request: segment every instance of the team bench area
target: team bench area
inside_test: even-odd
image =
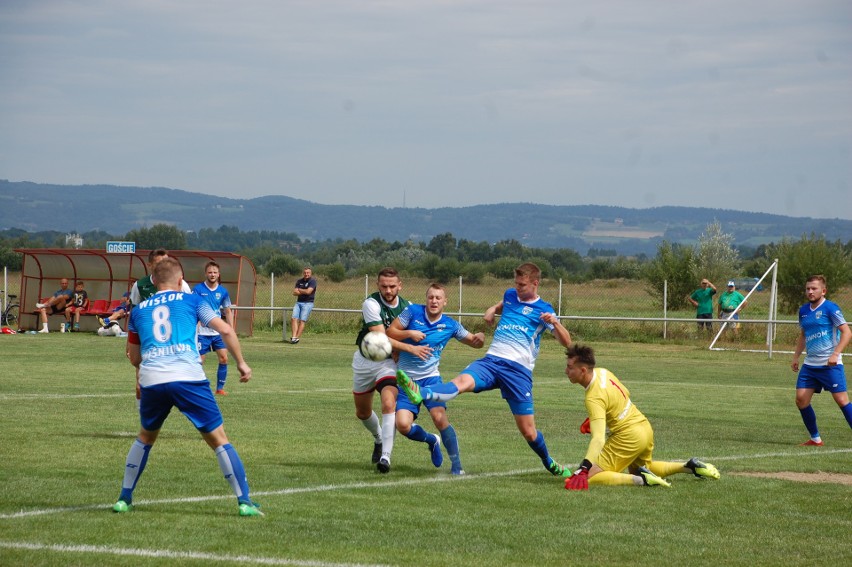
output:
[[[90,300],[88,307],[80,311],[81,330],[92,330],[101,325],[98,323],[93,324],[90,322],[83,326],[83,317],[107,317],[113,313],[115,309],[122,304],[122,299],[112,300],[99,299],[97,300]],[[51,313],[49,309],[46,311],[48,315],[48,327],[50,331],[61,331],[60,327],[52,323],[51,317],[59,317],[63,320],[58,324],[61,325],[65,323],[64,310]],[[51,297],[46,297],[39,300],[40,304],[46,303]],[[40,313],[40,309],[35,309],[29,312],[38,316]],[[72,313],[72,322],[74,318]],[[41,328],[40,322],[38,327]]]

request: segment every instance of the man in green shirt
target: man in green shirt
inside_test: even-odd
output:
[[[733,331],[736,336],[738,333],[739,323],[735,322],[739,319],[739,314],[744,308],[746,304],[745,298],[736,288],[735,282],[732,280],[727,282],[727,290],[720,294],[718,302],[718,315],[719,319],[729,319],[728,325]]]
[[[699,330],[703,328],[708,334],[712,333],[712,325],[713,313],[712,296],[716,293],[717,289],[708,279],[704,278],[700,282],[701,287],[693,292],[687,299],[691,304],[697,308],[696,319],[707,320],[698,322],[698,326]]]

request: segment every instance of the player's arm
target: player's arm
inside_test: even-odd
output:
[[[838,327],[841,334],[840,339],[828,361],[828,366],[836,366],[844,349],[847,347],[852,337],[852,331],[850,331],[848,324],[844,323]]]
[[[397,317],[386,330],[388,337],[397,341],[404,341],[405,339],[409,339],[417,343],[421,342],[426,336],[424,332],[405,328],[401,322],[399,317]]]
[[[240,373],[240,381],[245,382],[250,381],[252,374],[252,370],[245,361],[243,357],[239,340],[232,326],[219,317],[215,317],[207,323],[207,326],[219,333],[228,350],[237,362],[237,367]]]
[[[401,341],[407,338],[418,341],[422,340],[426,336],[422,332],[404,329],[398,318],[393,321],[388,329],[384,329],[383,325],[378,325],[370,327],[370,331],[377,330],[385,331],[395,351],[407,352],[423,360],[427,360],[431,355],[433,350],[430,346],[413,344]],[[418,335],[420,338],[413,338]]]
[[[541,318],[544,322],[552,326],[552,333],[561,345],[566,348],[570,346],[572,341],[569,331],[562,325],[558,317],[555,313],[551,312],[542,313]]]
[[[222,307],[222,313],[224,321],[228,323],[232,327],[234,327],[234,312],[229,305]]]
[[[138,334],[134,331],[130,331],[128,334],[126,349],[126,353],[132,365],[138,368],[142,360],[140,342]]]
[[[481,348],[484,344],[484,333],[480,332],[478,333],[470,333],[464,338],[460,340],[461,343],[474,348]]]
[[[594,464],[597,464],[601,452],[604,446],[606,439],[606,421],[604,417],[589,417],[589,426],[591,437],[587,451],[584,458]]]
[[[801,355],[805,348],[805,337],[803,328],[800,332],[794,352],[791,364],[791,369],[795,372],[799,370],[799,359]]]
[[[495,319],[496,315],[502,314],[503,306],[503,300],[485,310],[484,319],[488,325],[493,326]]]

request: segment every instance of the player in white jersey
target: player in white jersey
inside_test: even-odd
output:
[[[208,261],[205,265],[205,280],[194,287],[192,292],[206,299],[214,310],[220,313],[223,319],[232,327],[234,326],[233,313],[231,309],[231,302],[228,291],[220,282],[220,266],[214,261]],[[214,351],[218,357],[216,395],[226,395],[224,388],[227,377],[227,368],[228,362],[227,349],[218,332],[204,324],[198,327],[198,339],[199,353],[203,365],[206,353]]]
[[[402,372],[396,375],[400,387],[412,401],[448,401],[465,392],[477,393],[498,388],[509,406],[518,429],[533,451],[538,455],[546,469],[556,476],[570,476],[571,471],[550,457],[543,435],[536,427],[532,394],[532,373],[540,347],[541,334],[546,330],[551,332],[560,344],[567,348],[571,343],[570,334],[559,320],[551,305],[540,298],[538,292],[541,270],[533,263],[523,263],[515,269],[515,286],[505,292],[502,300],[486,310],[484,318],[489,325],[494,325],[496,315],[500,314],[501,318],[485,357],[474,362],[451,382],[422,390]]]
[[[796,402],[804,423],[810,434],[810,439],[802,445],[809,446],[822,446],[823,442],[817,426],[815,413],[811,405],[812,396],[824,389],[830,392],[841,410],[848,423],[852,428],[852,405],[849,401],[846,381],[842,359],[842,353],[852,338],[852,333],[838,305],[826,299],[826,281],[823,275],[815,275],[808,278],[805,288],[805,294],[808,302],[799,309],[799,322],[801,329],[791,365],[792,370],[798,372]],[[805,349],[807,353],[803,365],[799,368],[799,358]]]
[[[127,456],[121,493],[112,510],[119,513],[132,511],[133,492],[146,465],[149,453],[165,420],[174,406],[179,409],[193,424],[216,455],[221,470],[238,500],[238,511],[241,516],[258,516],[262,514],[249,495],[249,489],[243,464],[236,450],[230,443],[224,430],[222,417],[199,361],[196,339],[196,329],[199,322],[218,331],[237,363],[242,383],[251,379],[252,371],[243,358],[239,342],[234,331],[202,297],[180,291],[181,267],[175,259],[165,258],[157,263],[153,271],[158,291],[131,311],[128,324],[128,353],[132,364],[138,368],[141,391],[140,415],[141,429]]]
[[[432,283],[427,290],[425,305],[411,304],[393,321],[387,331],[388,336],[402,342],[406,349],[417,345],[430,347],[428,355],[420,350],[420,355],[400,349],[397,371],[403,372],[422,387],[436,386],[443,384],[438,367],[443,350],[452,338],[474,348],[481,348],[484,343],[484,333],[470,333],[462,324],[443,314],[447,301],[444,285]],[[441,446],[442,441],[451,460],[451,474],[464,475],[460,459],[456,432],[446,416],[446,403],[441,401],[423,401],[441,437],[429,433],[417,424],[413,423],[419,413],[420,403],[413,403],[404,392],[400,392],[396,407],[396,426],[398,431],[410,439],[428,444],[433,465],[439,468],[443,461]]]

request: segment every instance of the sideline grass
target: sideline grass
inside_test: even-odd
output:
[[[657,562],[740,565],[836,564],[852,556],[850,543],[852,487],[831,484],[811,484],[730,475],[742,471],[850,472],[852,434],[830,397],[816,396],[815,404],[826,448],[797,447],[807,436],[793,402],[794,377],[786,356],[769,361],[765,355],[708,351],[672,345],[596,344],[600,363],[625,380],[634,400],[655,426],[657,459],[678,460],[695,455],[715,463],[724,474],[719,482],[703,482],[681,474],[671,478],[673,489],[602,488],[572,494],[545,471],[518,433],[499,394],[464,395],[450,405],[450,418],[458,431],[466,477],[457,480],[431,466],[426,448],[397,435],[391,474],[379,476],[369,461],[371,440],[354,415],[351,398],[352,335],[306,335],[299,345],[285,344],[271,331],[242,341],[256,378],[240,385],[232,368],[227,397],[220,400],[229,437],[244,459],[252,490],[268,515],[263,518],[238,518],[235,503],[212,454],[180,414],[169,417],[137,489],[134,513],[119,516],[107,511],[118,494],[125,456],[139,424],[133,397],[133,373],[124,356],[123,340],[86,334],[0,336],[0,564],[56,565],[60,564],[173,565],[176,559],[183,563],[326,565],[547,565]],[[566,383],[562,350],[547,338],[536,371],[536,419],[555,458],[574,464],[582,458],[588,439],[576,431],[584,416],[579,388]],[[455,344],[447,349],[443,365],[447,379],[480,353]],[[207,376],[215,375],[215,361],[207,360]]]

